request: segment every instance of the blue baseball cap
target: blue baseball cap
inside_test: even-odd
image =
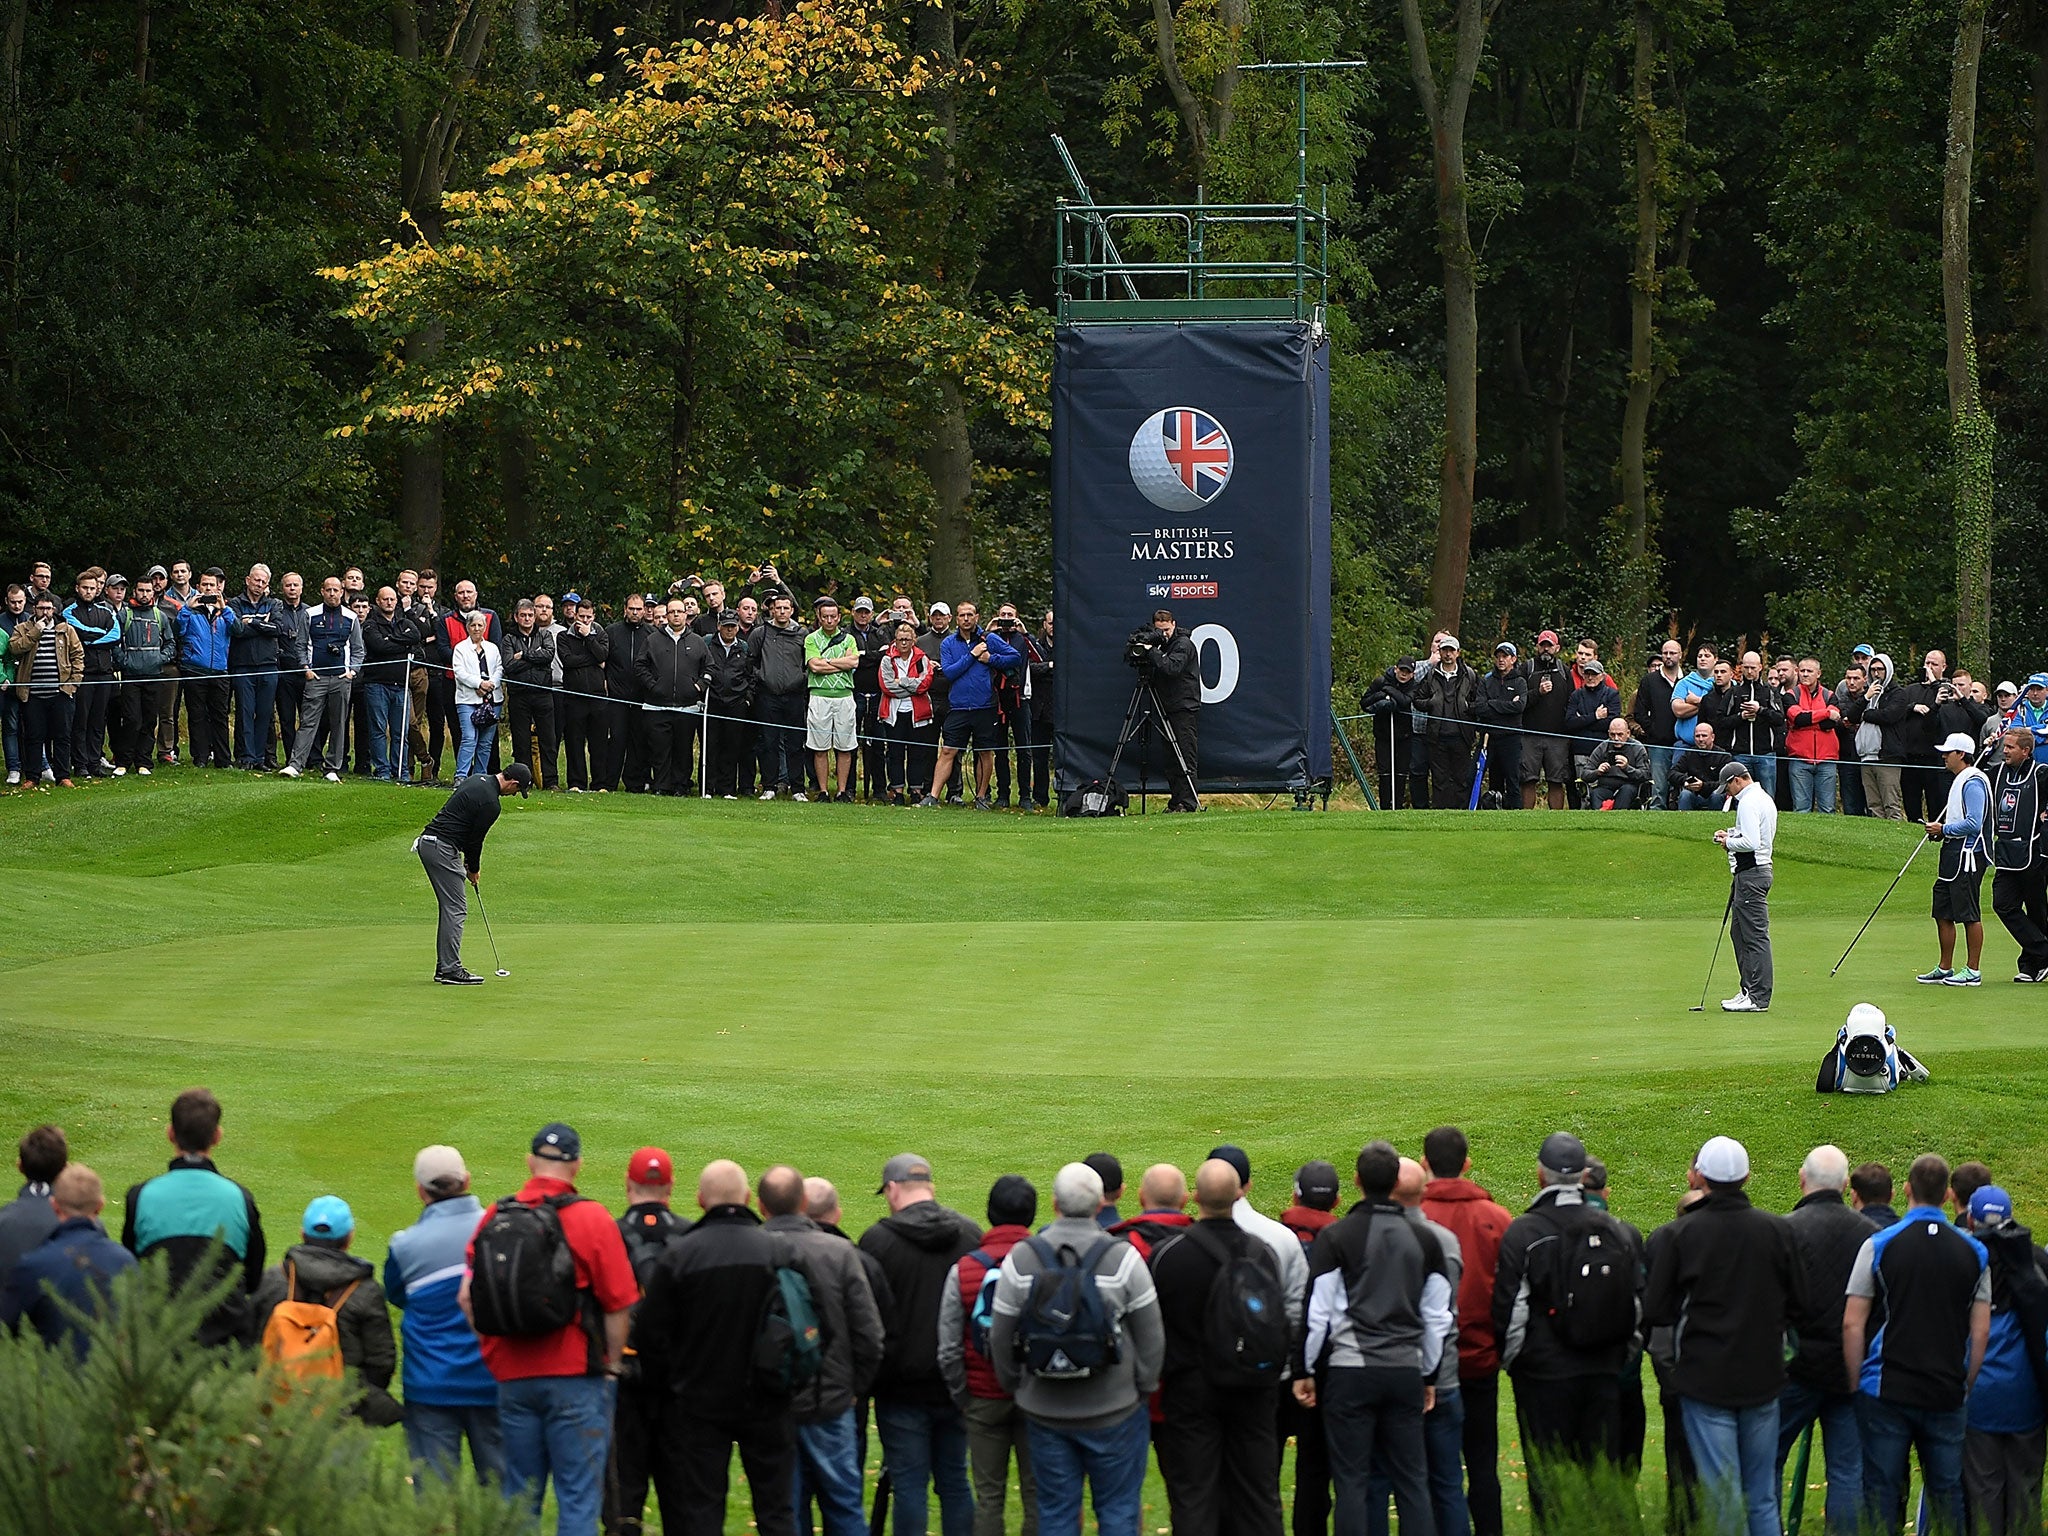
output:
[[[349,1205],[337,1195],[321,1195],[310,1202],[302,1219],[302,1234],[309,1238],[337,1240],[351,1236],[354,1229],[354,1219]]]
[[[580,1137],[573,1127],[561,1122],[551,1122],[536,1133],[530,1145],[532,1155],[555,1161],[566,1162],[580,1161],[582,1156]]]
[[[564,606],[581,606],[584,600],[579,593],[571,591],[564,594],[561,600]]]
[[[1995,1185],[1980,1187],[1971,1197],[1968,1207],[1972,1225],[1993,1224],[2010,1220],[2013,1214],[2012,1201],[2008,1193]]]
[[[2039,672],[2030,675],[2025,686],[2030,689],[2037,686],[2048,687],[2048,672]]]
[[[1852,658],[1865,658],[1872,657],[1876,654],[1873,646],[1867,643],[1860,643],[1853,648],[1851,654]]]

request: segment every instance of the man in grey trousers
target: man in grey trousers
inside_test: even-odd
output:
[[[467,909],[466,884],[477,886],[483,841],[499,816],[501,797],[514,793],[527,798],[533,778],[527,765],[515,762],[496,775],[476,774],[461,780],[414,844],[435,893],[439,911],[435,982],[452,985],[480,985],[484,979],[467,971],[461,963],[461,944]]]
[[[1772,849],[1779,812],[1771,795],[1755,782],[1740,758],[1722,767],[1717,787],[1736,816],[1736,826],[1716,830],[1713,839],[1727,851],[1731,870],[1730,936],[1742,984],[1737,996],[1721,1002],[1724,1012],[1760,1012],[1768,1010],[1773,989],[1773,968],[1769,929],[1768,897],[1772,884]]]

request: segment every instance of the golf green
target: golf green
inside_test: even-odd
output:
[[[1913,846],[1911,827],[1788,814],[1780,826],[1773,905],[1778,995],[1765,1016],[1723,1015],[1735,974],[1726,945],[1697,1014],[1729,880],[1707,815],[1251,813],[1083,822],[1005,814],[551,795],[509,802],[485,852],[482,889],[507,977],[470,990],[432,985],[433,901],[411,845],[440,793],[186,773],[0,798],[15,893],[0,933],[0,1129],[55,1119],[114,1190],[162,1166],[164,1112],[177,1089],[204,1081],[227,1106],[221,1167],[253,1188],[277,1242],[315,1193],[346,1196],[370,1256],[415,1210],[409,1159],[429,1140],[460,1145],[485,1193],[513,1187],[531,1130],[555,1117],[578,1125],[588,1150],[585,1189],[615,1199],[626,1153],[658,1142],[687,1170],[715,1156],[793,1163],[838,1182],[853,1229],[883,1213],[874,1182],[886,1155],[909,1147],[934,1160],[941,1198],[975,1215],[994,1176],[1019,1170],[1047,1192],[1058,1163],[1106,1148],[1135,1176],[1154,1160],[1192,1168],[1216,1141],[1248,1148],[1260,1207],[1284,1207],[1292,1168],[1314,1156],[1348,1167],[1362,1141],[1383,1135],[1415,1154],[1428,1127],[1456,1121],[1472,1135],[1476,1176],[1513,1208],[1527,1200],[1541,1135],[1572,1128],[1611,1166],[1617,1212],[1647,1227],[1666,1218],[1700,1140],[1725,1131],[1749,1144],[1758,1201],[1788,1208],[1801,1155],[1822,1140],[1898,1170],[1924,1149],[1987,1160],[2033,1220],[2048,1195],[2044,995],[2010,983],[2015,946],[1993,923],[1981,989],[1915,986],[1933,953],[1923,858],[1834,980],[1827,973]],[[1815,1095],[1814,1070],[1851,1004],[1882,1006],[1933,1080],[1882,1099]],[[465,958],[487,976],[498,962],[473,909]]]

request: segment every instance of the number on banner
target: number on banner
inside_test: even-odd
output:
[[[1203,704],[1215,704],[1228,699],[1234,692],[1239,680],[1240,661],[1237,643],[1231,632],[1222,625],[1211,623],[1198,626],[1190,632],[1190,639],[1199,654],[1205,645],[1215,644],[1217,656],[1217,680],[1213,688],[1206,680],[1207,668],[1206,657],[1202,657],[1202,671],[1204,675],[1201,698]]]

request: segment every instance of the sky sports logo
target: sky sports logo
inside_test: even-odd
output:
[[[1177,600],[1214,599],[1219,596],[1219,584],[1214,581],[1186,581],[1182,582],[1155,582],[1148,585],[1147,597]]]

